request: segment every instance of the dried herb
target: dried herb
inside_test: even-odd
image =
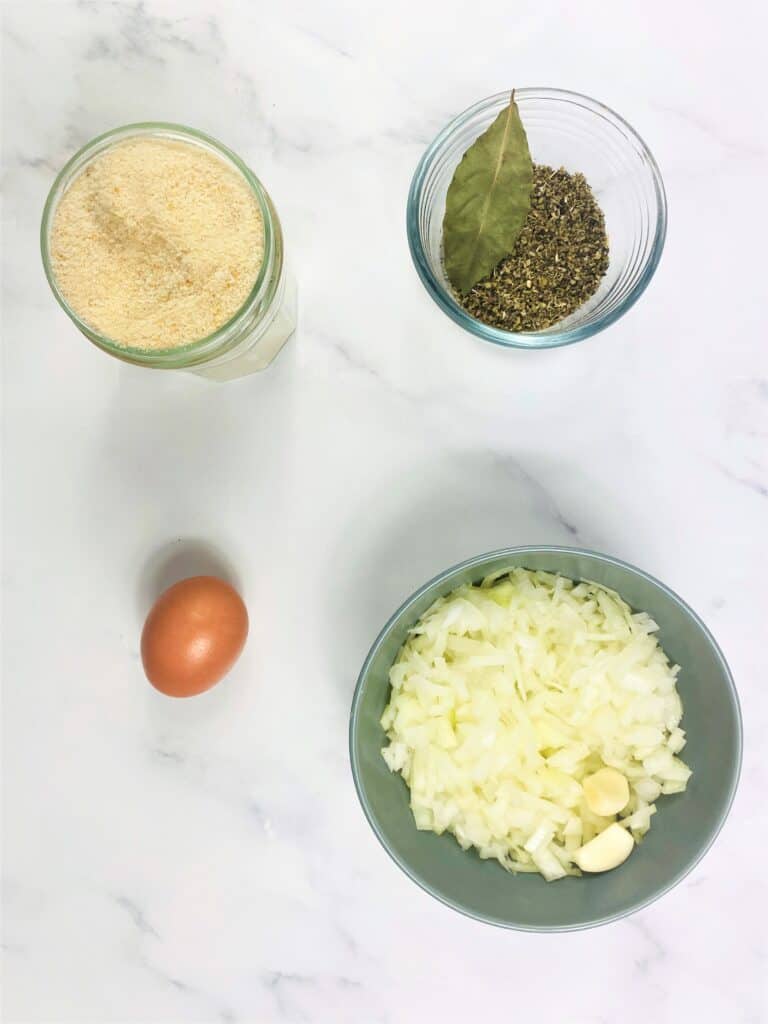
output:
[[[508,106],[465,153],[455,172],[447,193],[443,230],[443,247],[445,268],[449,279],[458,292],[465,294],[511,251],[529,212],[532,177],[532,163],[527,141],[513,92]]]
[[[608,267],[609,249],[603,214],[584,176],[541,165],[534,165],[530,211],[514,246],[490,273],[463,296],[458,288],[456,297],[469,314],[488,325],[515,332],[529,332],[548,328],[571,314],[595,293]]]

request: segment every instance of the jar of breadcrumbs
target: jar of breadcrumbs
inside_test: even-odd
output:
[[[185,370],[218,380],[228,380],[266,368],[294,331],[296,322],[296,286],[286,267],[281,224],[267,191],[243,161],[215,139],[188,127],[155,122],[124,126],[93,139],[66,164],[53,185],[43,212],[41,245],[44,268],[55,297],[83,335],[106,352],[124,361],[149,368]]]

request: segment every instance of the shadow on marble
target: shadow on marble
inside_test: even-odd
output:
[[[181,538],[163,544],[149,557],[140,574],[136,595],[137,612],[142,618],[146,616],[155,601],[163,591],[178,581],[192,576],[207,575],[216,576],[228,582],[238,591],[242,593],[242,584],[232,564],[216,546],[204,540],[195,538]]]
[[[327,606],[327,635],[336,641],[327,656],[344,695],[351,697],[364,657],[387,620],[412,592],[448,567],[479,554],[506,547],[545,544],[585,547],[617,553],[610,527],[605,522],[583,521],[578,508],[564,507],[550,481],[569,477],[569,493],[574,494],[573,467],[554,467],[527,453],[520,458],[480,452],[437,456],[421,469],[388,481],[386,488],[371,496],[367,508],[377,507],[373,518],[363,509],[355,509],[345,533],[345,551],[330,552],[331,570],[338,580]]]
[[[141,544],[134,556],[140,568],[134,603],[141,622],[161,590],[184,577],[203,574],[220,575],[244,593],[233,565],[242,566],[252,538],[247,529],[236,524],[250,524],[255,537],[282,494],[286,457],[279,440],[291,435],[295,413],[297,365],[293,340],[266,371],[228,383],[212,383],[184,374],[167,374],[121,365],[112,378],[105,423],[84,455],[86,480],[97,481],[101,515],[92,519],[92,540],[107,549],[116,542]],[[116,537],[116,526],[128,510],[136,523],[128,538]]]

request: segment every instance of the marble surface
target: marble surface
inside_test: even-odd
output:
[[[695,1021],[752,1024],[768,1019],[765,988],[766,532],[768,501],[768,367],[765,339],[764,193],[768,162],[763,124],[765,5],[680,3],[428,2],[117,2],[6,2],[3,18],[4,296],[4,1019],[9,1022],[196,1022],[404,1024],[514,1018],[586,1024]],[[493,547],[536,542],[574,543],[615,554],[666,580],[706,618],[730,659],[743,703],[746,735],[744,774],[732,815],[714,848],[679,888],[630,920],[586,933],[542,936],[502,932],[463,918],[425,896],[387,859],[359,810],[347,763],[346,726],[356,671],[385,617],[416,585],[448,564]],[[636,126],[658,158],[670,196],[670,232],[659,272],[639,304],[607,333],[573,348],[536,354],[498,351],[463,334],[429,301],[411,265],[403,227],[411,171],[428,141],[451,116],[478,98],[513,84],[564,86],[603,99]],[[80,144],[110,126],[142,119],[172,119],[206,129],[240,152],[266,182],[281,212],[301,297],[301,329],[268,372],[227,385],[121,366],[84,342],[56,306],[41,272],[36,231],[53,174]],[[254,622],[248,650],[227,684],[190,703],[170,703],[144,684],[138,657],[139,629],[148,603],[164,580],[214,566],[235,573]]]

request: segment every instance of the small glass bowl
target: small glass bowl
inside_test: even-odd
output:
[[[410,250],[418,273],[431,296],[444,312],[459,325],[480,338],[502,346],[533,349],[556,347],[578,342],[609,326],[631,307],[645,289],[659,262],[666,234],[667,214],[666,196],[658,166],[644,142],[618,114],[594,100],[572,92],[546,88],[516,89],[515,97],[528,138],[533,162],[584,174],[605,215],[610,251],[609,268],[595,295],[569,317],[547,329],[535,332],[515,333],[489,326],[469,315],[455,299],[442,264],[442,228],[447,190],[463,154],[509,102],[509,91],[482,100],[455,118],[431,143],[417,167],[408,198],[407,227]]]

